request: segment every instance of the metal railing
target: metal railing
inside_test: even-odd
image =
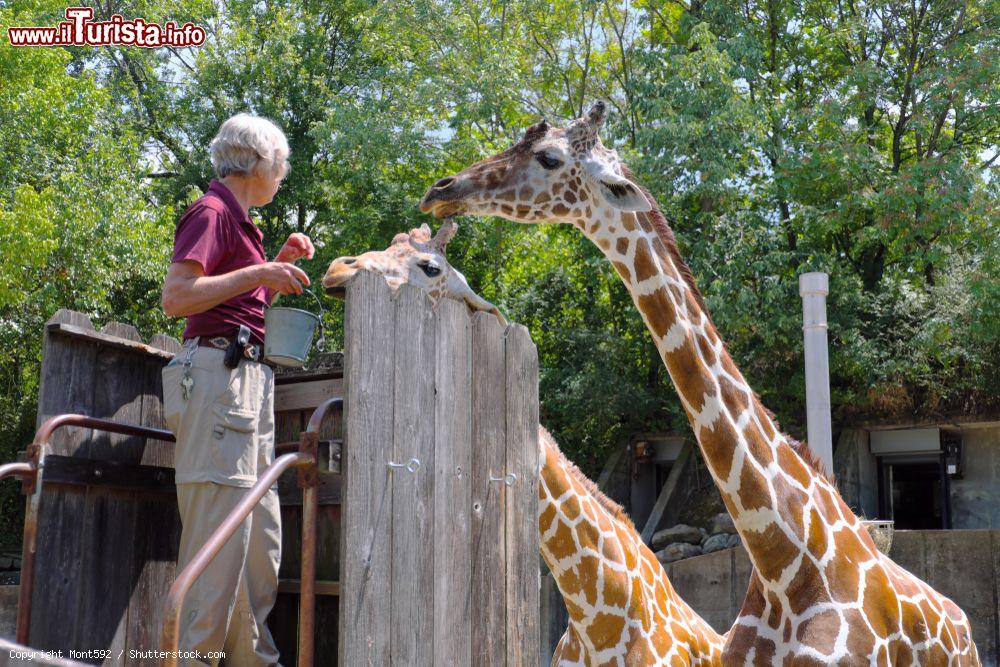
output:
[[[312,667],[314,655],[316,530],[318,507],[318,458],[319,428],[328,411],[335,406],[342,407],[342,398],[330,398],[313,411],[306,430],[301,433],[297,451],[283,454],[290,442],[275,447],[281,455],[267,468],[247,495],[219,527],[174,582],[168,595],[161,646],[170,655],[176,656],[179,637],[179,619],[184,596],[214,557],[284,471],[294,466],[299,468],[299,485],[303,490],[302,542],[298,661],[299,667]],[[27,646],[30,633],[31,611],[35,574],[38,511],[42,494],[45,460],[51,448],[50,440],[55,431],[64,427],[73,426],[176,443],[174,435],[169,430],[123,423],[77,414],[61,414],[49,418],[40,426],[27,450],[27,461],[0,465],[0,479],[13,475],[21,476],[24,490],[28,496],[23,537],[22,564],[17,616],[16,642]],[[166,665],[177,664],[175,658],[165,660]]]

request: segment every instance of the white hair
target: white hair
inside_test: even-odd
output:
[[[287,167],[286,162],[290,152],[287,140],[283,132],[270,120],[244,113],[240,113],[230,118],[223,123],[210,145],[211,161],[218,177],[222,178],[232,174],[249,176],[254,175],[276,178],[284,177]]]

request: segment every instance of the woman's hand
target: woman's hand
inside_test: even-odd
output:
[[[302,258],[310,259],[313,257],[315,250],[311,240],[305,234],[296,232],[290,235],[275,258],[274,262],[286,262],[293,263]]]
[[[280,261],[273,261],[258,266],[260,284],[282,295],[301,294],[303,290],[303,283],[309,286],[310,280],[306,273],[291,263]]]

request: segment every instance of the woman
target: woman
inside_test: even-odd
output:
[[[175,476],[182,529],[177,571],[186,566],[274,458],[273,370],[262,362],[265,306],[278,294],[299,294],[310,279],[293,262],[313,256],[314,248],[307,235],[291,234],[273,261],[266,261],[262,233],[250,219],[248,209],[270,203],[288,170],[289,144],[280,129],[267,119],[240,114],[225,121],[211,145],[211,159],[217,175],[204,195],[187,209],[176,226],[172,261],[163,287],[162,306],[166,315],[187,318],[183,349],[163,370],[164,415],[168,426],[176,435]],[[265,621],[275,601],[280,550],[280,519],[277,493],[273,488],[211,563],[188,594],[181,618],[180,649],[201,654],[187,663],[216,665],[223,654],[230,665],[270,665],[278,663],[278,653]]]

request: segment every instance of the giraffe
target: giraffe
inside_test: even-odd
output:
[[[720,665],[724,639],[677,595],[658,560],[642,539],[624,510],[601,492],[562,452],[548,431],[539,424],[539,532],[542,557],[553,574],[569,613],[570,622],[554,653],[552,665]],[[432,239],[428,225],[397,235],[387,250],[367,252],[356,257],[339,257],[332,262],[322,282],[328,292],[341,296],[346,282],[359,270],[366,269],[383,275],[394,290],[406,282],[427,290],[432,303],[446,297],[467,303],[471,308],[494,313],[505,323],[497,308],[473,292],[461,274],[448,263],[444,251],[456,227],[449,219]]]
[[[607,113],[601,101],[564,129],[537,122],[512,147],[433,184],[420,202],[421,210],[443,218],[457,215],[496,216],[523,223],[570,223],[600,248],[628,289],[651,334],[681,400],[705,460],[755,567],[750,587],[736,622],[727,635],[723,656],[724,664],[980,664],[967,617],[955,604],[877,550],[872,539],[806,448],[781,432],[728,353],[666,221],[649,191],[638,184],[616,152],[603,146],[598,134]]]

